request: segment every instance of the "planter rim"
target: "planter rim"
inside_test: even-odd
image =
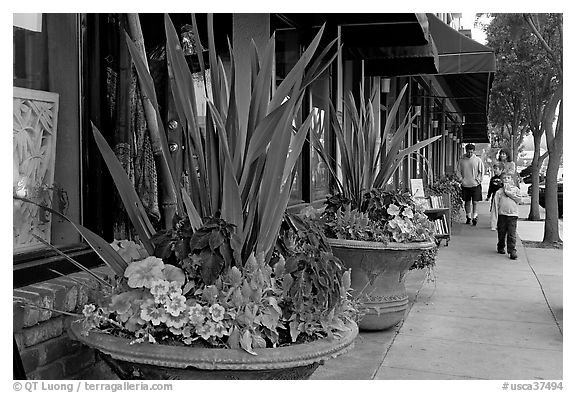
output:
[[[436,246],[433,241],[411,242],[407,243],[389,242],[387,244],[380,242],[355,240],[339,239],[327,238],[328,242],[331,246],[335,246],[351,248],[362,249],[389,250],[421,250],[430,249]]]
[[[241,349],[209,348],[203,348],[145,343],[141,343],[130,345],[130,339],[115,336],[97,331],[91,331],[87,337],[81,334],[82,329],[80,319],[71,323],[69,333],[71,337],[116,359],[136,363],[183,369],[189,367],[207,370],[265,370],[280,369],[304,366],[332,358],[344,353],[353,347],[353,343],[358,333],[358,327],[355,322],[350,321],[345,325],[350,329],[342,333],[342,337],[330,340],[326,338],[306,343],[274,348],[259,348],[254,350],[257,355],[252,355]]]

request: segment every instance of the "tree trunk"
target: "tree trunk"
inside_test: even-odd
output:
[[[169,166],[163,156],[161,139],[156,110],[155,110],[150,98],[145,96],[142,89],[140,89],[142,97],[144,113],[149,132],[154,157],[157,168],[159,189],[159,196],[164,227],[171,228],[173,219],[177,209],[177,203],[178,199],[173,184],[174,184]],[[139,51],[142,58],[147,67],[149,67],[144,44],[144,40],[138,14],[126,14],[131,37]]]
[[[539,174],[541,165],[540,154],[541,132],[535,133],[533,131],[534,147],[534,154],[532,162],[532,166],[531,181],[532,186],[531,205],[528,220],[533,221],[538,221],[542,218],[540,217],[539,194]]]
[[[546,175],[546,186],[545,197],[546,213],[543,242],[548,243],[557,243],[562,241],[559,236],[558,217],[559,219],[558,209],[557,176],[562,154],[563,143],[562,126],[562,120],[563,108],[561,100],[562,96],[562,84],[557,89],[552,98],[546,107],[544,119],[543,123],[546,134],[549,156],[548,165]],[[556,107],[560,101],[559,115],[556,126],[556,132],[554,135],[553,123]]]

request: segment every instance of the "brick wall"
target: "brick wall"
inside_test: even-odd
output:
[[[89,292],[86,286],[80,284],[80,282],[89,283],[92,279],[89,274],[82,272],[19,288],[13,290],[13,330],[27,378],[47,380],[56,379],[116,379],[112,372],[93,350],[82,344],[69,338],[67,328],[73,317],[47,310],[43,310],[23,305],[23,302],[31,302],[40,306],[72,313],[81,313],[83,306],[89,301]],[[99,268],[94,271],[102,275],[106,274],[105,268]]]

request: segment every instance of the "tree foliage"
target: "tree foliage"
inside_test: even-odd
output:
[[[562,14],[490,14],[491,23],[484,26],[487,37],[487,44],[495,50],[497,69],[491,93],[490,121],[496,130],[502,130],[501,140],[511,148],[514,158],[525,135],[529,132],[534,139],[534,146],[540,146],[541,139],[546,129],[547,143],[561,156],[561,151],[554,142],[558,135],[552,125],[558,104],[561,99],[562,79]],[[529,219],[539,219],[538,195],[533,195]],[[535,149],[533,167],[539,169],[545,157],[540,155],[539,149]],[[549,148],[550,158],[559,161]],[[533,180],[537,182],[538,171],[534,171]],[[560,140],[562,133],[560,120]],[[557,185],[551,185],[555,191]]]

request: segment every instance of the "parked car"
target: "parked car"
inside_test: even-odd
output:
[[[558,181],[558,205],[559,217],[563,217],[563,181]],[[545,182],[539,183],[539,205],[545,209]],[[528,194],[532,196],[532,184],[528,188]]]
[[[532,182],[532,177],[531,179],[532,172],[532,168],[533,167],[529,166],[519,171],[519,175],[522,180],[525,184],[531,184]],[[545,179],[545,174],[540,172],[539,177],[539,182],[542,183]]]

